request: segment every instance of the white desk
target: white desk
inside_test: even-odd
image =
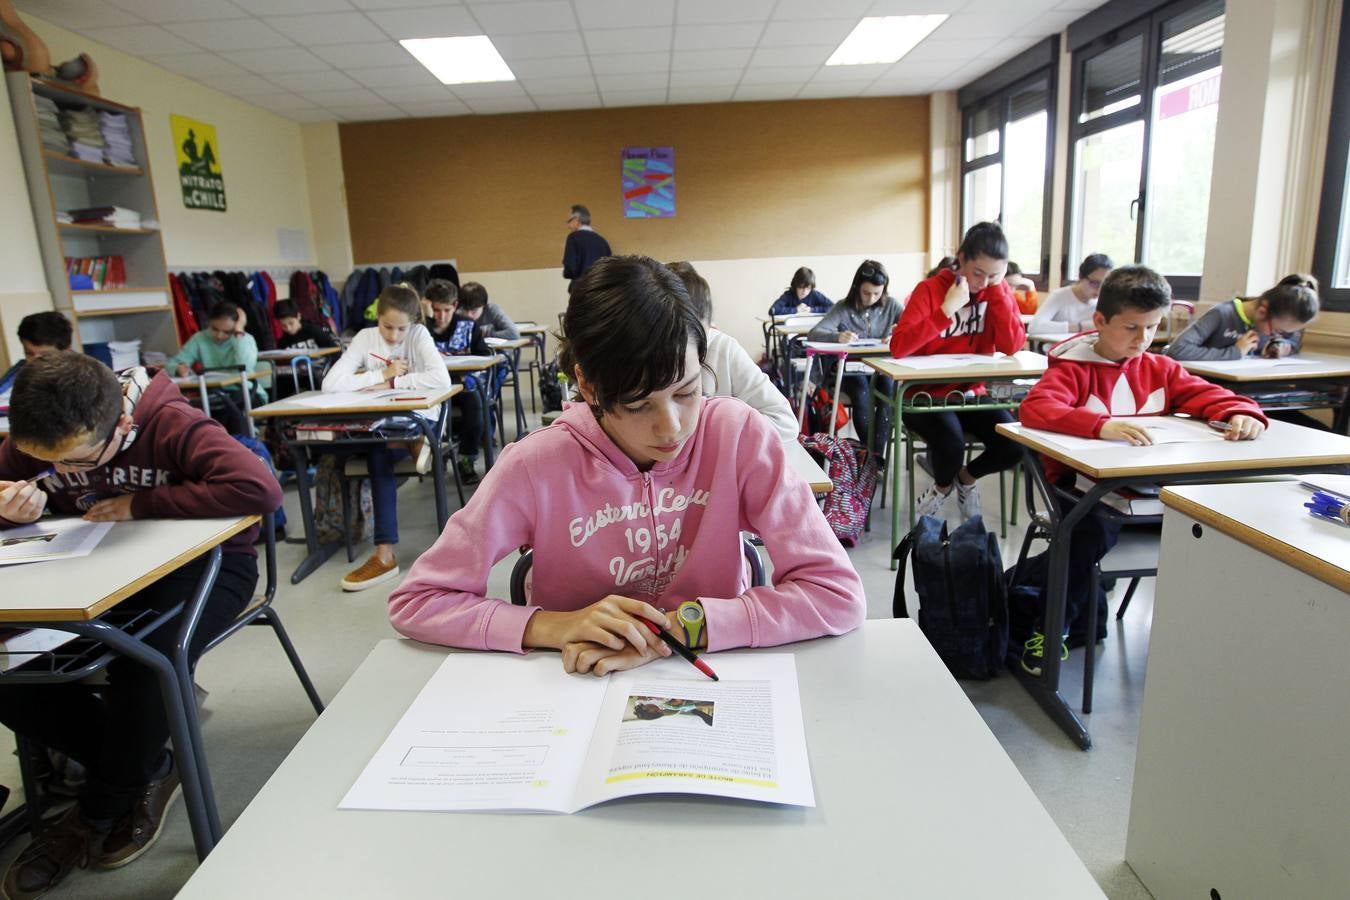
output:
[[[179,894],[180,900],[212,898],[376,897],[573,898],[593,899],[606,883],[645,898],[732,897],[775,898],[975,898],[1007,894],[1012,884],[1039,898],[1074,900],[1104,896],[912,620],[882,620],[847,635],[794,645],[818,807],[810,809],[671,795],[607,803],[575,815],[445,814],[337,810],[337,804],[448,650],[406,641],[383,641],[365,661]],[[682,847],[694,848],[696,884],[678,861]]]
[[[1323,383],[1340,385],[1345,392],[1341,405],[1335,408],[1333,430],[1344,435],[1350,427],[1350,358],[1329,354],[1301,353],[1289,359],[1302,361],[1298,364],[1276,365],[1263,365],[1258,360],[1249,365],[1244,361],[1214,361],[1194,360],[1180,361],[1187,371],[1212,381],[1222,383],[1239,392],[1262,388],[1270,388],[1283,382],[1294,386]]]
[[[825,470],[797,440],[785,440],[784,443],[790,467],[804,478],[810,485],[814,494],[825,494],[833,491],[833,483]]]
[[[1073,507],[1064,515],[1052,515],[1046,594],[1044,634],[1062,634],[1069,554],[1067,534],[1109,491],[1138,484],[1162,486],[1272,474],[1325,471],[1350,467],[1350,438],[1274,420],[1259,439],[1252,441],[1214,441],[1133,447],[1117,442],[1101,442],[1089,448],[1067,449],[1017,423],[997,425],[997,430],[1023,446],[1028,471],[1044,497],[1067,496],[1047,482],[1040,456],[1048,456],[1097,481],[1094,487],[1080,496],[1072,495]],[[1060,728],[1084,750],[1092,746],[1089,733],[1059,693],[1061,662],[1057,653],[1046,653],[1039,679],[1016,667],[1011,670]],[[1278,665],[1274,658],[1268,649],[1271,664]]]
[[[492,355],[484,357],[443,355],[448,373],[462,375],[481,373],[476,380],[476,388],[480,396],[483,422],[483,445],[485,471],[490,469],[495,462],[492,444],[493,430],[491,426],[492,393],[490,383],[490,372],[496,365],[508,363],[507,356],[494,351]]]
[[[255,436],[254,427],[251,417],[252,405],[251,390],[243,383],[261,378],[258,372],[245,372],[241,368],[237,371],[217,369],[209,369],[200,374],[191,374],[183,376],[171,376],[180,391],[194,391],[198,393],[202,410],[209,418],[211,415],[210,392],[233,387],[240,387],[244,421],[250,436]]]
[[[1205,897],[1214,888],[1225,898],[1344,898],[1350,885],[1350,782],[1345,769],[1350,750],[1350,721],[1345,714],[1350,658],[1344,647],[1350,631],[1350,529],[1311,516],[1301,506],[1311,495],[1292,481],[1251,484],[1196,485],[1165,489],[1162,552],[1138,742],[1126,854],[1128,862],[1155,897]]]
[[[340,346],[315,348],[294,348],[260,351],[258,355],[259,361],[266,362],[271,366],[273,384],[279,388],[279,377],[283,374],[290,374],[294,371],[290,363],[299,358],[307,358],[310,363],[309,368],[312,376],[315,369],[313,361],[340,354],[343,350]],[[295,392],[299,394],[298,372],[295,376]],[[327,363],[323,363],[316,368],[321,376]]]

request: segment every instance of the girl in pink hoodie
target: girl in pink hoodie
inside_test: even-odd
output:
[[[645,618],[683,636],[674,612],[685,600],[700,603],[705,622],[695,641],[709,650],[772,645],[849,631],[861,624],[866,609],[860,579],[817,506],[807,483],[790,468],[780,437],[763,417],[735,398],[704,399],[699,385],[706,352],[705,331],[677,275],[648,257],[607,257],[573,283],[560,355],[563,370],[572,373],[584,403],[571,404],[555,424],[506,447],[466,507],[452,517],[437,542],[419,558],[390,600],[390,621],[399,632],[418,640],[466,648],[520,652],[533,648],[560,648],[565,670],[605,674],[669,655],[666,647],[640,621]],[[485,595],[491,567],[524,544],[534,547],[533,596],[524,608]],[[772,563],[774,585],[749,587],[741,552],[740,530],[761,534]]]

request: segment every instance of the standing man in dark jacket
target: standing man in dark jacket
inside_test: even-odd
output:
[[[563,277],[569,279],[569,283],[578,278],[599,259],[612,255],[611,247],[606,240],[591,228],[591,216],[588,208],[582,205],[572,205],[567,222],[570,232],[566,240],[563,262]]]

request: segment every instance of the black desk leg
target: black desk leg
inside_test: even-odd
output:
[[[416,416],[417,423],[426,441],[436,451],[432,453],[432,471],[438,528],[443,531],[448,519],[448,499],[446,485],[446,473],[444,459],[440,451],[439,439],[436,431],[437,423],[431,422],[422,416]]]
[[[195,763],[201,787],[202,803],[214,844],[223,836],[202,738],[197,710],[193,677],[189,661],[189,649],[219,572],[221,561],[221,551],[218,545],[210,557],[193,596],[184,608],[174,649],[174,664],[184,709],[184,716],[195,758]]]
[[[308,473],[308,459],[306,446],[288,439],[286,443],[290,452],[291,459],[294,464],[307,552],[305,559],[297,566],[290,579],[293,584],[298,584],[325,562],[341,546],[337,542],[326,545],[320,544],[314,518],[311,484]]]
[[[512,350],[511,358],[513,391],[515,396],[516,422],[516,441],[526,434],[526,424],[519,378],[519,364],[521,349]]]
[[[482,400],[483,433],[484,471],[490,470],[494,462],[492,416],[493,405],[491,399],[490,381],[492,370],[488,369],[478,374],[476,388],[480,393]]]

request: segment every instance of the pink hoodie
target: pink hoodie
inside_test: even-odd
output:
[[[436,543],[419,558],[389,600],[391,623],[403,634],[422,641],[466,648],[521,652],[526,622],[535,609],[578,610],[612,593],[640,599],[669,611],[686,599],[699,598],[706,611],[709,650],[773,645],[852,630],[864,621],[865,603],[861,581],[813,498],[809,485],[789,465],[779,436],[761,415],[733,397],[704,400],[696,430],[675,459],[643,473],[607,436],[585,404],[571,404],[555,424],[507,446],[466,507],[452,516]],[[491,566],[524,544],[534,548],[532,605],[523,608],[485,595]],[[749,589],[738,534],[742,529],[763,536],[777,584]]]

